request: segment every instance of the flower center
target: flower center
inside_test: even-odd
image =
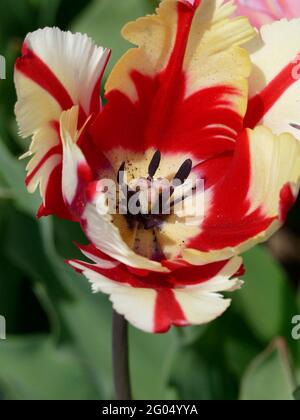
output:
[[[138,227],[147,230],[158,228],[168,216],[173,213],[175,203],[179,200],[175,200],[174,195],[176,188],[183,185],[189,176],[191,172],[193,164],[191,159],[186,159],[178,169],[172,181],[161,178],[154,178],[160,166],[161,160],[161,151],[156,151],[153,156],[148,167],[148,174],[146,178],[141,178],[132,182],[128,185],[125,178],[126,166],[125,162],[122,163],[119,169],[117,177],[121,196],[120,200],[120,206],[130,228],[134,228]]]

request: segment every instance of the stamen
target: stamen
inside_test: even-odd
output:
[[[292,126],[290,127],[300,130],[300,125],[292,123],[288,125]]]
[[[157,150],[154,155],[149,165],[148,169],[148,173],[150,178],[153,178],[159,167],[161,160],[161,152],[158,150]]]
[[[163,201],[164,197],[162,191],[159,192],[155,208],[158,206],[158,213],[152,214],[145,213],[140,209],[139,214],[131,214],[129,210],[129,201],[134,194],[139,194],[139,191],[133,191],[125,182],[125,178],[126,162],[124,161],[121,165],[117,174],[117,178],[121,191],[126,194],[126,202],[122,204],[122,209],[123,207],[127,210],[126,215],[127,221],[131,229],[137,229],[137,225],[144,228],[146,230],[151,230],[156,231],[164,221],[166,215],[169,214],[169,209],[174,207],[177,204],[178,200],[173,199],[170,204],[169,199],[165,204]],[[185,183],[191,172],[193,167],[193,163],[191,159],[186,159],[179,168],[170,187],[170,198],[178,185],[178,180],[181,185]],[[148,185],[151,186],[155,175],[161,163],[161,153],[158,149],[154,154],[148,166]],[[137,206],[140,206],[140,200],[137,201]],[[183,201],[184,197],[179,200]]]
[[[183,163],[176,174],[174,178],[174,180],[178,180],[183,184],[189,176],[191,172],[193,165],[192,160],[190,159],[185,160]]]

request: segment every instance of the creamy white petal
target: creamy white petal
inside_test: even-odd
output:
[[[263,98],[263,103],[266,104],[271,100],[274,104],[258,122],[267,126],[276,134],[280,134],[284,132],[289,132],[297,138],[300,138],[300,132],[291,126],[291,124],[300,124],[300,18],[289,21],[284,19],[262,26],[260,33],[254,40],[250,42],[247,46],[253,66],[253,70],[249,82],[249,90],[250,98],[263,92],[266,87],[271,86],[270,90],[267,93]],[[272,85],[283,71],[286,67],[285,76]],[[283,86],[283,93],[277,98],[275,93],[282,90]],[[275,102],[271,98],[275,94]]]

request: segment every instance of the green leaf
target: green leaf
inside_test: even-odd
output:
[[[0,271],[1,275],[0,288],[0,314],[6,318],[7,324],[7,332],[15,331],[17,328],[17,324],[19,308],[21,304],[22,300],[22,291],[21,287],[22,281],[22,272],[15,267],[1,252],[0,257]]]
[[[283,270],[270,254],[263,246],[258,246],[253,249],[244,255],[244,262],[246,270],[245,283],[241,291],[236,293],[233,300],[233,306],[245,319],[255,334],[263,343],[267,344],[276,337],[281,335],[290,336],[290,325],[292,317],[295,313],[295,302],[289,284],[287,277]]]
[[[8,150],[5,145],[0,138],[0,174],[10,189],[13,198],[18,208],[30,215],[34,215],[36,212],[40,204],[40,199],[38,193],[33,195],[28,193],[26,189],[24,180],[25,178],[25,168],[23,163],[18,161]]]
[[[199,325],[182,328],[178,328],[178,332],[180,339],[182,345],[191,345],[202,337],[205,333],[207,329],[209,324],[204,324],[206,325]]]
[[[1,38],[0,43],[6,42],[13,37],[16,38],[20,34],[26,30],[26,28],[32,27],[33,23],[34,23],[35,11],[31,4],[30,0],[24,0],[16,2],[13,2],[9,0],[1,0],[1,7],[4,12],[5,9],[5,13],[1,13],[0,18],[0,34]]]
[[[52,0],[51,3],[47,0],[39,0],[38,24],[40,27],[51,26],[55,25],[55,20],[61,1],[62,0]]]
[[[146,334],[134,328],[130,328],[130,362],[132,378],[133,392],[135,399],[170,399],[168,385],[172,367],[178,348],[178,338],[175,330],[173,329],[166,334],[160,335]]]
[[[107,72],[109,72],[116,61],[120,58],[123,53],[132,46],[122,38],[120,32],[122,28],[126,23],[155,10],[156,2],[151,1],[133,0],[120,1],[102,0],[95,0],[88,8],[74,23],[71,30],[86,33],[98,43],[96,44],[112,49],[112,56],[109,63]]]
[[[7,340],[0,343],[0,383],[5,399],[16,400],[74,400],[97,399],[97,395],[92,385],[90,384],[89,377],[82,363],[74,351],[70,346],[56,346],[49,338],[42,336],[28,336],[20,338],[9,337]]]
[[[179,353],[178,354],[174,364],[171,384],[175,386],[178,390],[178,398],[184,400],[231,400],[236,398],[236,390],[235,379],[225,365],[223,360],[219,361],[217,359],[218,355],[215,351],[211,350],[214,355],[213,359],[209,357],[204,353],[194,347],[190,347]],[[219,355],[222,359],[222,350]]]
[[[179,399],[190,400],[190,399],[201,400],[225,400],[237,398],[237,391],[236,380],[228,366],[228,362],[225,358],[225,339],[227,335],[226,327],[222,318],[208,325],[196,342],[192,344],[184,345],[180,347],[176,354],[176,358],[173,364],[171,379],[170,384],[177,388]]]
[[[108,398],[112,397],[112,387],[110,355],[110,306],[102,295],[93,295],[87,281],[77,274],[58,257],[53,244],[53,233],[51,219],[44,219],[38,223],[20,213],[13,216],[6,248],[8,257],[34,281],[33,286],[37,296],[45,310],[51,323],[52,331],[57,339],[69,342],[76,350],[84,362],[93,384],[98,391],[99,397]]]
[[[300,400],[300,386],[294,391],[293,396],[294,394],[294,399],[296,400]]]
[[[225,339],[225,355],[228,365],[231,369],[237,376],[240,379],[244,372],[246,368],[256,355],[259,350],[257,347],[256,343],[251,340],[252,337],[241,334],[240,337],[233,337],[229,335]]]
[[[293,392],[295,388],[294,377],[292,371],[288,352],[285,341],[282,339],[277,339],[273,344],[253,361],[245,374],[241,387],[240,400],[293,400]]]
[[[43,239],[39,228],[49,221],[45,220],[39,222],[23,214],[12,210],[7,221],[7,234],[5,250],[6,255],[13,262],[34,281],[34,284],[38,284],[42,287],[47,287],[47,291],[49,298],[56,302],[68,298],[69,296],[67,288],[63,286],[54,269],[47,255],[42,241]]]

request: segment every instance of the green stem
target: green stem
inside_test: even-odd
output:
[[[113,311],[113,332],[112,343],[113,363],[113,367],[115,390],[115,396],[117,400],[132,400],[131,393],[130,377],[129,366],[129,360],[128,337],[128,326],[127,322],[124,317],[120,315],[115,311]]]

